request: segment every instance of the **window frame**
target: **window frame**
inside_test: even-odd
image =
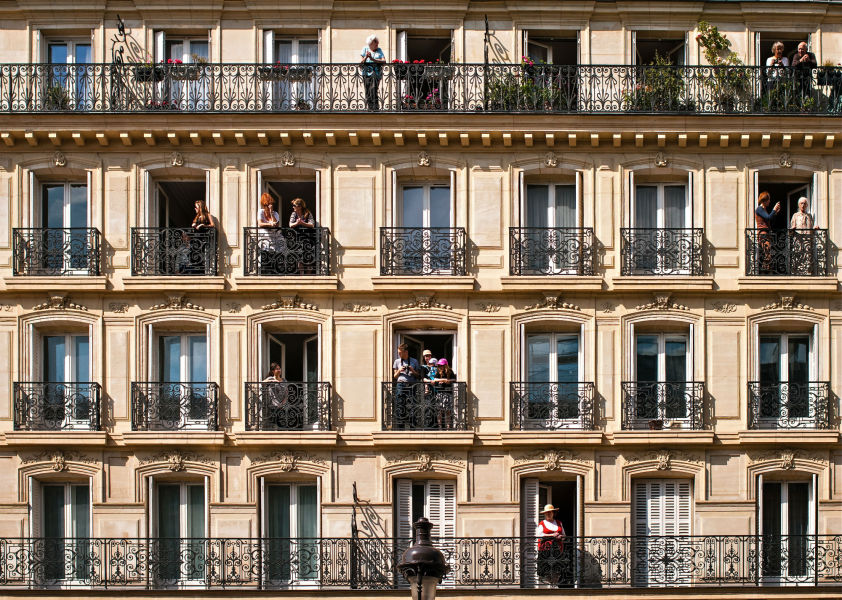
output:
[[[407,188],[421,188],[423,196],[422,217],[422,223],[421,228],[426,229],[433,228],[430,224],[431,214],[430,200],[432,188],[439,188],[448,189],[449,195],[451,200],[449,210],[449,219],[450,223],[449,228],[453,228],[455,220],[453,201],[453,191],[452,182],[442,183],[435,181],[422,181],[420,182],[404,182],[400,183],[398,188],[399,196],[396,213],[397,220],[400,224],[399,227],[409,227],[404,222],[404,193]]]

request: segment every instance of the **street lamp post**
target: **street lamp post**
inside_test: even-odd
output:
[[[409,583],[413,600],[434,600],[437,586],[449,569],[442,553],[432,545],[430,532],[434,524],[422,516],[414,525],[415,535],[415,543],[403,553],[398,569],[402,573]]]

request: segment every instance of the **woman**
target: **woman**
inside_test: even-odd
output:
[[[205,201],[200,199],[194,202],[195,216],[192,222],[191,227],[195,230],[200,231],[214,228],[214,222],[207,208]]]
[[[814,253],[815,243],[813,229],[817,228],[814,224],[813,217],[808,211],[809,204],[806,196],[798,199],[798,211],[793,214],[790,222],[789,253],[791,264],[791,273],[799,275],[813,275],[812,265],[816,264]]]
[[[376,35],[372,34],[366,40],[366,44],[363,48],[360,54],[362,58],[360,65],[363,67],[363,75],[367,109],[373,111],[379,110],[379,86],[382,75],[382,68],[380,65],[386,62],[385,55],[379,47],[379,41]]]
[[[541,512],[543,518],[538,524],[535,531],[535,536],[537,540],[538,556],[537,573],[539,578],[554,585],[560,580],[563,571],[562,556],[565,533],[562,523],[554,518],[558,509],[551,504],[547,504]]]
[[[454,384],[457,378],[456,374],[449,365],[448,360],[443,358],[437,362],[435,376],[432,380],[435,392],[435,403],[438,413],[438,429],[452,429],[454,417]]]
[[[270,194],[264,192],[260,198],[260,209],[258,213],[258,227],[265,230],[275,230],[262,232],[258,235],[259,259],[259,269],[261,275],[276,275],[283,274],[278,265],[278,254],[283,244],[283,238],[277,231],[280,221],[280,217],[274,209],[274,200]]]
[[[288,429],[291,420],[288,399],[288,391],[285,378],[283,377],[281,365],[272,361],[269,372],[263,381],[262,390],[263,394],[262,411],[263,420],[270,428],[273,423],[279,429]]]
[[[783,55],[784,51],[784,44],[780,41],[776,41],[772,46],[772,55],[767,59],[766,64],[767,89],[771,91],[779,85],[783,81],[785,74],[785,67],[789,67],[789,60]]]
[[[289,227],[295,231],[295,249],[298,274],[315,273],[315,267],[318,263],[318,251],[316,245],[315,218],[307,207],[303,199],[295,198],[292,202],[293,211],[290,216]]]
[[[776,203],[772,211],[768,212],[768,208],[771,203],[771,198],[769,193],[765,191],[758,196],[758,204],[755,210],[755,223],[757,231],[758,249],[760,256],[760,269],[759,274],[766,274],[770,273],[772,260],[772,248],[773,234],[771,230],[771,220],[777,215],[780,210],[780,202]]]

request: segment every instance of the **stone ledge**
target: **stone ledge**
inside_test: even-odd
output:
[[[840,438],[840,434],[838,430],[816,430],[794,429],[792,430],[744,430],[739,432],[739,439],[741,444],[835,444],[839,442]]]
[[[124,290],[164,292],[168,290],[211,291],[224,291],[226,287],[225,276],[132,276],[121,279]]]
[[[371,278],[372,286],[378,290],[413,291],[423,290],[440,291],[454,290],[459,291],[471,291],[475,289],[476,279],[472,276],[438,276],[376,276]]]
[[[714,440],[714,432],[709,430],[666,430],[619,431],[606,434],[606,438],[616,444],[649,445],[655,446],[667,444],[674,445],[711,445]]]
[[[603,431],[579,430],[569,429],[571,430],[544,430],[510,431],[500,433],[500,439],[504,445],[513,446],[524,446],[554,444],[568,444],[601,445],[603,438]]]
[[[11,431],[4,434],[6,444],[18,446],[105,446],[107,441],[107,434],[103,431]]]
[[[610,281],[610,288],[616,290],[651,290],[655,291],[666,290],[675,291],[688,290],[693,291],[714,289],[714,278],[710,276],[668,275],[661,276],[615,276]]]
[[[339,436],[336,431],[249,431],[229,434],[228,439],[236,446],[292,445],[325,446],[335,447]]]
[[[12,291],[88,291],[100,291],[108,289],[108,278],[104,276],[12,276],[2,278],[6,289]]]
[[[808,277],[746,276],[737,278],[738,288],[741,290],[786,292],[803,291],[832,292],[838,290],[838,280],[835,276],[821,277]]]
[[[339,286],[339,280],[337,275],[321,276],[259,276],[237,276],[233,278],[237,290],[262,291],[287,291],[308,290],[312,291],[327,290],[337,290]]]
[[[554,275],[546,276],[504,276],[499,279],[503,289],[509,291],[563,290],[599,291],[605,288],[604,277],[598,276]]]
[[[407,446],[421,448],[426,444],[438,446],[463,446],[470,447],[474,444],[475,435],[474,431],[425,431],[404,430],[400,431],[384,431],[371,433],[371,437],[375,445],[388,446]]]
[[[226,433],[220,431],[203,431],[199,430],[191,431],[133,431],[111,436],[117,445],[132,446],[217,446],[225,445]]]

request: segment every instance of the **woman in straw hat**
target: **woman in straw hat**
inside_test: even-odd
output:
[[[538,540],[538,556],[537,573],[539,578],[553,584],[558,583],[562,573],[563,567],[561,559],[565,534],[562,523],[554,518],[558,509],[551,504],[546,504],[541,512],[543,518],[538,524],[535,531],[535,535]]]

